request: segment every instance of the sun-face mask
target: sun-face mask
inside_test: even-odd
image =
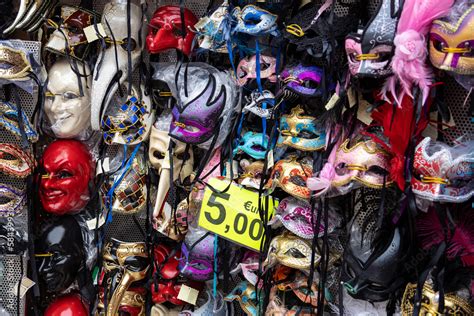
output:
[[[209,233],[206,237],[202,238],[207,232],[203,230],[190,227],[189,231],[182,246],[181,251],[184,257],[178,265],[182,275],[192,280],[201,281],[209,280],[213,277],[214,267],[214,236]]]
[[[198,20],[190,9],[185,8],[183,13],[184,27],[182,24],[180,6],[165,5],[158,8],[154,13],[149,25],[149,31],[146,40],[148,51],[152,54],[156,54],[171,49],[176,49],[181,51],[186,55],[190,56],[193,40],[196,34],[189,28],[194,26]],[[181,34],[184,30],[185,35]]]
[[[278,263],[288,267],[304,271],[309,271],[311,267],[311,257],[312,251],[310,242],[287,232],[282,233],[284,234],[274,237],[271,241],[267,257],[263,264],[266,271]],[[321,257],[317,254],[315,254],[313,266],[317,266]]]
[[[450,14],[445,18],[433,22],[430,32],[430,40],[429,53],[431,62],[434,67],[462,75],[474,75],[474,4],[468,4],[467,1],[465,5],[455,4]]]
[[[33,171],[36,166],[36,161],[30,153],[24,151],[17,145],[6,143],[0,143],[0,172],[4,173],[11,176],[20,178],[24,178],[30,175]]]
[[[283,115],[280,120],[280,125],[279,129],[280,133],[277,143],[277,146],[289,146],[296,149],[304,151],[311,151],[320,150],[325,147],[326,139],[326,133],[317,128],[315,122],[316,118],[311,116],[303,116],[304,110],[299,106],[293,108],[289,115]]]
[[[0,216],[4,217],[18,214],[23,211],[23,210],[26,205],[26,192],[24,191],[9,185],[0,183],[0,196],[2,200],[0,207]]]
[[[275,104],[275,97],[273,93],[267,90],[263,90],[261,94],[257,89],[251,92],[250,96],[246,97],[247,102],[244,106],[242,110],[242,114],[248,113],[252,113],[262,118],[270,118],[273,112],[273,108]],[[264,109],[263,104],[266,104]]]
[[[279,34],[277,21],[278,15],[273,14],[256,6],[252,5],[248,5],[242,8],[239,7],[235,7],[232,12],[233,18],[237,20],[237,26],[236,24],[232,31],[234,33],[245,33],[254,36],[269,35],[278,36]]]
[[[91,94],[91,126],[93,130],[99,130],[102,116],[107,110],[109,104],[118,89],[119,85],[123,85],[128,76],[128,72],[132,73],[138,63],[142,48],[140,39],[143,13],[141,7],[132,2],[130,5],[130,11],[128,16],[127,11],[127,3],[120,0],[113,0],[104,6],[101,22],[107,35],[107,48],[102,50],[98,57],[94,70]],[[128,35],[127,21],[130,21],[130,44],[131,48],[130,57],[131,64],[129,65],[128,50]]]
[[[263,136],[263,134],[249,131],[244,134],[240,141],[239,145],[233,151],[234,155],[243,152],[255,159],[260,160],[264,159],[268,145],[268,139],[269,139],[267,135]]]
[[[13,104],[8,102],[0,101],[0,126],[9,131],[19,139],[21,139],[21,131],[19,125],[18,107]],[[23,111],[22,113],[22,119],[24,131],[28,140],[33,143],[38,140],[38,133],[34,129],[27,116]]]
[[[469,200],[474,194],[474,154],[471,149],[474,142],[469,142],[465,144],[467,146],[450,147],[442,143],[436,142],[432,142],[428,136],[416,147],[413,161],[414,175],[411,180],[412,191],[420,198],[436,202],[460,203]]]
[[[293,197],[289,197],[282,200],[277,207],[275,217],[267,224],[273,225],[279,222],[287,229],[294,234],[304,239],[312,239],[314,236],[314,232],[311,217],[311,205],[307,202]],[[330,211],[328,222],[328,233],[332,232],[336,226],[337,222],[332,213]],[[321,237],[324,233],[324,225],[321,221],[317,236]],[[316,221],[318,210],[314,210],[314,223]]]
[[[389,63],[393,55],[394,45],[393,41],[396,34],[398,19],[403,6],[401,1],[397,0],[382,0],[379,5],[374,17],[370,20],[369,24],[355,33],[350,34],[346,37],[345,46],[349,64],[349,69],[352,75],[358,77],[383,78],[393,74]]]
[[[247,83],[252,79],[256,79],[257,75],[256,71],[257,67],[256,55],[252,55],[254,56],[243,58],[239,63],[237,67],[237,82],[239,86],[243,86]],[[276,70],[276,58],[269,56],[264,55],[260,55],[260,78],[269,80],[269,81],[274,83],[277,81]]]
[[[271,177],[266,186],[268,189],[273,190],[275,187],[279,187],[292,196],[302,199],[310,199],[310,191],[306,186],[306,181],[312,174],[312,161],[308,158],[298,161],[296,157],[292,156],[292,157],[278,161],[273,168]]]
[[[75,213],[83,209],[87,204],[90,198],[89,183],[94,174],[94,166],[91,155],[84,144],[75,140],[57,140],[49,145],[44,152],[40,163],[41,167],[41,177],[39,185],[39,196],[44,210],[55,215],[59,215]]]
[[[243,172],[239,178],[239,184],[255,189],[259,189],[262,178],[264,166],[264,161],[255,161],[251,163],[247,159],[242,159],[240,162],[241,167],[243,168]]]
[[[101,130],[103,133],[104,142],[109,145],[114,144],[118,144],[135,145],[147,139],[150,133],[150,128],[154,119],[154,113],[150,98],[139,91],[132,86],[132,95],[128,97],[125,103],[120,106],[115,107],[109,106],[108,111],[102,119],[101,122]],[[144,91],[144,87],[142,86],[140,91]]]
[[[57,138],[86,138],[87,133],[90,129],[90,113],[91,109],[90,98],[90,72],[89,67],[85,64],[80,66],[78,71],[85,76],[80,78],[81,82],[83,95],[81,95],[77,76],[66,59],[61,59],[54,63],[48,73],[48,83],[45,95],[46,97],[44,106],[44,110],[54,134]],[[85,68],[85,74],[82,72]]]
[[[255,287],[246,281],[242,281],[223,299],[230,302],[237,301],[242,309],[247,315],[254,316],[258,316],[257,304],[258,306],[257,296],[256,292]]]
[[[67,5],[59,6],[56,14],[52,19],[52,21],[57,28],[49,37],[44,48],[48,51],[62,55],[67,55],[78,60],[83,61],[88,55],[93,46],[87,40],[84,29],[94,24],[94,19],[99,23],[100,18],[97,13],[78,7]]]
[[[106,315],[118,315],[119,311],[127,292],[134,282],[141,281],[146,277],[149,266],[148,252],[144,243],[139,242],[131,243],[122,242],[112,238],[111,241],[105,244],[103,254],[103,265],[105,277],[102,281],[102,285],[107,296],[105,300],[107,304],[105,307],[106,311]]]
[[[104,182],[100,190],[103,204],[108,210],[109,206],[111,202],[111,210],[118,213],[125,214],[135,214],[144,210],[146,206],[147,194],[146,180],[147,172],[146,166],[142,156],[139,154],[134,157],[129,169],[125,170],[123,167],[110,176],[109,181]],[[114,183],[122,176],[123,172],[125,173],[120,182],[114,189],[113,193],[110,201],[110,191]]]
[[[198,39],[199,45],[202,49],[206,49],[217,52],[222,53],[227,53],[227,49],[225,37],[224,30],[226,26],[226,21],[228,17],[227,11],[229,6],[228,1],[224,0],[222,3],[209,17],[205,16],[200,19],[194,26],[194,27],[198,34]],[[226,31],[230,33],[230,30]]]
[[[284,69],[280,76],[280,84],[283,89],[284,90],[302,97],[316,97],[321,95],[322,91],[319,86],[321,82],[322,78],[322,74],[323,70],[318,67],[314,66],[304,66],[300,64],[296,66],[290,66]]]
[[[441,314],[444,315],[453,315],[466,316],[474,314],[474,307],[465,299],[452,293],[444,293],[444,304],[445,308]],[[439,301],[439,297],[438,295],[429,284],[425,283],[422,292],[420,315],[441,315],[438,311]],[[406,288],[401,303],[401,311],[403,316],[414,315],[414,301],[417,289],[417,284],[413,283],[409,283]]]

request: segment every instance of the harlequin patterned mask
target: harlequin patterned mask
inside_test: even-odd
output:
[[[433,22],[430,32],[430,41],[429,52],[431,63],[437,68],[463,75],[474,75],[474,4],[465,3],[460,5],[461,1],[457,1],[451,12],[447,17]]]
[[[232,31],[238,33],[244,33],[255,36],[265,35],[270,34],[274,36],[279,36],[278,28],[278,24],[276,22],[278,18],[278,15],[273,14],[256,6],[252,5],[248,5],[242,8],[238,7],[235,7],[232,12],[232,16],[237,20],[237,24]]]
[[[264,159],[268,145],[268,136],[261,133],[257,133],[249,131],[250,132],[246,132],[240,141],[239,145],[234,150],[234,155],[240,152],[244,152],[253,158],[259,160]]]
[[[394,45],[393,41],[396,34],[398,19],[403,6],[401,0],[382,0],[374,17],[372,18],[367,26],[356,33],[349,34],[346,38],[345,46],[349,64],[349,70],[353,76],[362,77],[383,78],[393,73],[390,66],[390,60],[393,55]]]
[[[444,144],[433,141],[428,137],[419,143],[415,150],[413,166],[414,170],[414,175],[411,180],[412,190],[418,197],[432,201],[439,202],[460,203],[469,200],[474,194],[474,154],[472,151],[473,142],[469,142],[465,144],[467,146],[450,147]]]
[[[311,151],[320,150],[325,147],[326,135],[324,131],[320,131],[316,126],[315,123],[316,117],[302,115],[305,111],[299,106],[292,109],[291,114],[282,116],[280,120],[280,126],[279,128],[280,134],[277,142],[277,146],[289,146],[296,149],[304,151]]]
[[[0,171],[8,175],[21,178],[25,178],[31,174],[36,166],[36,162],[30,153],[25,152],[18,146],[13,144],[5,143],[0,143]]]
[[[179,269],[183,275],[190,279],[198,281],[204,281],[212,279],[214,268],[214,236],[210,234],[203,238],[203,236],[208,233],[201,229],[197,229],[190,227],[188,234],[186,234],[185,240],[182,246],[181,251],[184,257],[179,264]]]
[[[98,22],[100,21],[100,17],[95,13],[82,8],[68,5],[58,6],[59,12],[53,19],[55,23],[60,23],[59,25],[55,24],[60,28],[54,31],[49,38],[45,46],[45,49],[51,52],[62,55],[66,55],[66,49],[68,49],[68,55],[74,58],[82,61],[86,58],[91,48],[91,44],[87,40],[86,36],[83,30],[88,27],[94,24],[94,19]]]
[[[322,72],[323,70],[318,67],[314,66],[304,66],[300,64],[296,66],[291,66],[285,69],[280,75],[280,79],[283,89],[291,92],[303,97],[316,97],[322,94],[322,90],[319,86],[321,82],[322,78]]]
[[[21,139],[21,131],[19,126],[19,122],[18,109],[14,104],[7,102],[0,101],[0,126],[6,129],[15,135],[19,139]],[[33,126],[24,112],[22,112],[22,118],[24,131],[28,140],[31,142],[35,142],[38,140],[38,136],[37,132],[33,128]]]
[[[306,181],[312,174],[312,162],[306,158],[301,161],[297,161],[296,157],[291,157],[288,159],[279,160],[273,168],[271,177],[267,184],[267,188],[272,190],[276,187],[279,187],[292,196],[302,199],[310,199],[310,191],[306,186]]]
[[[195,33],[190,30],[190,27],[194,26],[198,20],[194,14],[189,9],[185,8],[183,13],[184,21],[184,28],[182,25],[180,6],[165,5],[158,8],[153,15],[149,25],[149,31],[146,40],[148,51],[152,54],[156,54],[169,49],[177,49],[181,51],[186,55],[190,55],[193,41]],[[184,37],[182,31],[186,31]]]
[[[237,82],[239,86],[243,86],[251,79],[257,79],[257,74],[256,55],[242,59],[239,63],[237,67]],[[271,82],[275,83],[277,81],[276,70],[276,59],[270,56],[260,55],[260,79],[267,79]]]

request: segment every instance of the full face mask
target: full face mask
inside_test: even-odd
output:
[[[459,203],[467,201],[474,195],[474,154],[471,149],[474,143],[468,142],[465,146],[450,147],[442,143],[434,142],[428,137],[419,143],[415,150],[413,165],[413,171],[414,175],[411,180],[412,190],[419,198],[437,202]]]
[[[392,74],[390,62],[394,49],[394,45],[393,41],[396,34],[398,20],[403,6],[402,1],[398,0],[382,0],[375,14],[364,28],[357,31],[357,33],[351,33],[346,38],[345,45],[346,53],[348,57],[349,69],[352,75],[358,77],[384,78]]]
[[[237,67],[237,83],[239,86],[243,86],[251,80],[257,78],[257,65],[256,55],[252,55],[254,56],[243,58],[239,63]],[[264,55],[260,55],[260,78],[269,80],[269,81],[274,83],[277,81],[276,70],[276,58],[269,56]]]
[[[36,162],[34,158],[30,153],[23,151],[23,149],[17,145],[13,144],[5,143],[0,143],[0,172],[4,173],[10,176],[21,178],[25,178],[31,174],[36,166]]]
[[[109,45],[106,49],[101,51],[96,64],[94,70],[91,94],[91,125],[93,130],[100,130],[100,118],[105,113],[110,102],[118,87],[124,83],[129,72],[133,72],[138,62],[142,49],[141,44],[140,31],[142,23],[142,11],[140,7],[132,2],[130,5],[130,16],[127,15],[127,2],[120,0],[113,0],[105,5],[101,21],[106,31]],[[127,48],[130,44],[130,59],[131,63],[129,64]],[[128,20],[132,26],[129,35],[127,29]],[[128,39],[130,34],[130,43]]]
[[[77,76],[72,69],[68,61],[64,59],[60,59],[54,64],[49,71],[48,76],[48,84],[45,94],[46,98],[44,106],[44,110],[55,136],[59,138],[80,138],[85,136],[90,127],[90,112],[91,108],[90,87],[90,71],[88,65],[82,65],[86,68],[79,67],[79,72],[85,69],[86,78]],[[81,96],[78,79],[81,83],[83,95]]]
[[[283,90],[288,92],[297,96],[306,97],[316,97],[321,95],[322,91],[319,86],[321,82],[322,78],[322,74],[323,70],[321,68],[314,66],[304,66],[300,64],[296,66],[290,66],[284,69],[280,76],[280,84]]]
[[[83,61],[88,55],[93,45],[87,41],[84,29],[94,24],[95,20],[98,22],[100,18],[97,13],[78,7],[67,5],[62,5],[57,8],[57,12],[53,19],[56,29],[49,37],[44,48],[48,51],[65,56],[67,55],[78,60]]]
[[[119,315],[120,306],[126,305],[123,299],[127,300],[127,291],[131,290],[135,282],[143,280],[146,276],[149,268],[149,261],[148,252],[144,243],[139,242],[131,243],[122,242],[112,238],[111,241],[105,244],[103,254],[103,265],[105,276],[102,282],[104,289],[104,293],[107,293],[107,297],[103,300],[107,302],[105,307],[106,315]]]
[[[299,106],[293,108],[289,115],[281,115],[279,130],[280,134],[278,138],[277,145],[278,147],[285,146],[289,146],[296,149],[304,151],[311,151],[320,150],[325,147],[326,139],[326,133],[318,128],[315,123],[316,117],[302,115],[305,111]]]
[[[289,158],[280,160],[274,165],[270,179],[267,184],[267,189],[273,190],[276,186],[293,196],[302,199],[310,199],[310,191],[306,186],[306,181],[312,174],[312,162],[309,158],[304,158],[299,162],[296,157],[292,156]]]
[[[50,293],[59,293],[67,289],[73,283],[80,272],[84,267],[85,261],[85,252],[81,228],[77,221],[72,216],[55,217],[47,224],[42,227],[35,245],[35,252],[36,264],[41,284]]]
[[[0,126],[12,133],[17,139],[21,139],[22,135],[19,123],[19,119],[18,110],[17,106],[9,102],[0,101]],[[24,112],[23,111],[21,117],[23,124],[23,128],[27,139],[31,142],[37,142],[38,138],[38,134],[33,127],[33,126]]]
[[[47,309],[43,312],[45,316],[55,316],[68,314],[78,316],[85,316],[89,315],[85,306],[79,294],[67,294],[69,295],[62,296],[56,299],[48,305]]]
[[[109,145],[114,144],[118,144],[135,145],[143,141],[147,140],[150,133],[150,129],[154,119],[154,113],[151,102],[150,97],[141,92],[145,90],[144,85],[139,89],[132,85],[132,93],[123,104],[119,105],[120,101],[117,99],[111,102],[115,105],[109,105],[108,109],[101,121],[101,130],[103,133],[104,142]]]
[[[254,286],[246,281],[242,281],[223,299],[230,302],[237,301],[242,309],[247,315],[252,316],[258,316],[258,311],[257,307],[258,303],[257,298],[257,294]]]
[[[233,18],[237,21],[237,23],[232,30],[233,33],[243,33],[248,34],[254,36],[261,36],[271,34],[269,35],[278,36],[279,34],[277,20],[279,15],[277,15],[253,5],[248,5],[242,8],[236,7],[232,10],[232,14]]]
[[[240,141],[239,145],[233,151],[234,155],[241,152],[245,153],[255,159],[260,160],[264,159],[268,145],[268,140],[269,138],[266,134],[265,136],[261,133],[257,133],[249,131],[244,134]]]
[[[89,183],[94,174],[94,166],[91,155],[84,144],[75,140],[57,140],[49,145],[44,152],[40,163],[41,167],[41,177],[39,185],[39,196],[44,210],[55,215],[62,215],[68,213],[75,213],[83,209],[87,204],[90,198]]]
[[[166,5],[158,8],[155,12],[149,24],[149,31],[146,40],[148,51],[152,54],[156,54],[171,49],[176,49],[181,51],[186,55],[190,56],[193,40],[196,34],[189,28],[194,26],[198,20],[191,10],[184,8],[183,12],[183,21],[181,18],[181,10],[179,6]],[[181,32],[185,32],[184,36]]]
[[[474,73],[474,14],[474,4],[461,1],[456,1],[447,17],[434,21],[430,31],[430,38],[429,53],[431,62],[434,67],[461,75],[473,75]]]

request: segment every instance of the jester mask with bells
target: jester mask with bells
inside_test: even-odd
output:
[[[106,112],[107,107],[116,91],[118,90],[119,84],[123,84],[128,77],[128,73],[133,71],[137,64],[142,50],[143,40],[141,37],[142,15],[142,10],[138,5],[131,3],[129,12],[127,12],[127,1],[123,0],[113,0],[105,5],[102,17],[101,22],[107,34],[106,42],[107,48],[101,51],[98,57],[93,76],[91,99],[91,125],[93,130],[99,130],[101,114]],[[130,35],[127,31],[127,23],[130,23]],[[131,64],[128,59],[130,53]],[[128,53],[128,48],[130,48],[130,52]]]

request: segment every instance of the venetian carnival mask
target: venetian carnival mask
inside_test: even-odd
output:
[[[101,121],[101,130],[103,133],[104,142],[109,145],[114,144],[118,144],[135,145],[147,139],[150,133],[150,128],[154,119],[154,113],[151,102],[150,97],[141,92],[145,90],[143,85],[139,90],[132,84],[132,95],[128,96],[126,101],[122,105],[118,99],[116,99],[110,103],[116,103],[113,105],[109,105],[108,109]]]
[[[103,301],[107,302],[104,310],[106,315],[119,315],[119,309],[123,311],[123,307],[128,305],[130,307],[136,305],[144,306],[144,292],[143,295],[143,300],[140,300],[141,304],[130,304],[130,298],[133,298],[133,294],[128,292],[132,291],[134,282],[141,281],[146,277],[149,266],[149,261],[148,252],[144,243],[140,242],[134,242],[126,243],[112,238],[111,241],[105,244],[103,254],[103,265],[105,276],[102,285],[107,296]],[[145,315],[142,313],[128,315]]]
[[[189,310],[184,310],[179,313],[179,316],[198,316],[205,315],[226,316],[234,310],[229,311],[226,303],[224,300],[221,292],[217,291],[215,296],[212,295],[210,291],[205,291],[205,299],[198,300],[199,307],[193,311]]]
[[[198,34],[199,44],[201,48],[221,53],[227,53],[227,48],[226,44],[224,31],[225,23],[225,19],[227,15],[227,10],[229,6],[228,1],[224,0],[223,2],[209,17],[205,16],[200,19],[194,26],[194,27]]]
[[[142,19],[142,11],[140,7],[132,2],[130,5],[130,11],[128,16],[127,11],[127,2],[120,0],[113,0],[105,5],[101,21],[107,34],[107,38],[108,47],[100,52],[94,71],[91,94],[91,125],[93,130],[99,130],[101,116],[105,113],[110,102],[114,94],[120,85],[124,84],[128,73],[134,70],[140,57],[142,48],[140,42]],[[129,44],[130,44],[130,65],[127,51]],[[127,28],[128,20],[130,23],[130,34],[128,34]],[[130,35],[130,43],[128,41],[128,35]]]
[[[320,150],[325,147],[326,139],[326,135],[324,131],[320,131],[315,124],[316,117],[302,115],[305,111],[299,106],[293,108],[289,115],[283,115],[280,120],[280,125],[279,129],[280,133],[277,143],[277,146],[289,146],[296,149],[304,151],[311,151]]]
[[[243,58],[239,63],[237,67],[237,83],[239,86],[243,86],[251,80],[257,78],[257,64],[256,55],[252,55],[254,56]],[[274,83],[277,81],[276,70],[276,58],[269,56],[264,55],[260,55],[260,73],[259,75],[261,79],[266,79]]]
[[[22,212],[26,205],[27,199],[26,193],[25,191],[9,185],[0,183],[0,196],[1,200],[0,209],[0,217],[6,217],[19,214]]]
[[[433,289],[430,285],[425,283],[422,290],[421,306],[419,315],[427,316],[430,315],[454,315],[465,316],[474,314],[474,307],[465,299],[452,293],[444,293],[444,309],[441,313],[438,311],[439,303],[439,294],[433,290]],[[413,283],[409,283],[406,288],[401,303],[401,311],[403,316],[414,315],[414,301],[417,290],[417,284]]]
[[[245,153],[255,159],[260,160],[264,159],[268,145],[268,141],[269,137],[260,133],[253,132],[249,131],[244,134],[240,141],[239,145],[233,151],[234,155],[241,152]]]
[[[278,295],[282,293],[277,285],[276,285],[271,288],[270,293],[270,301],[267,307],[265,314],[267,316],[273,316],[280,315],[287,316],[294,315],[307,316],[311,316],[311,314],[314,314],[310,308],[306,306],[304,307],[302,306],[300,301],[289,295],[288,291],[283,291],[283,295]],[[280,297],[283,296],[283,299]]]
[[[44,316],[56,316],[65,315],[84,316],[88,316],[87,308],[85,306],[79,294],[69,294],[60,297],[51,302],[48,306],[44,313]]]
[[[144,210],[146,206],[147,194],[146,179],[147,169],[143,158],[141,154],[137,154],[133,159],[128,169],[124,166],[115,172],[109,177],[109,181],[104,182],[100,190],[103,204],[106,208],[121,214],[135,214]]]
[[[312,174],[312,161],[308,158],[304,158],[299,162],[296,157],[292,156],[289,158],[280,160],[274,165],[270,179],[267,184],[267,188],[272,190],[276,187],[279,187],[292,196],[302,199],[310,199],[310,191],[306,186],[306,181]]]
[[[138,287],[134,288],[129,288],[124,293],[119,303],[117,315],[138,316],[146,316],[145,310],[146,310],[145,304],[146,300],[146,290],[142,287]],[[103,299],[104,294],[102,291],[99,295],[98,311],[99,311],[98,315],[102,316],[105,315],[104,308]]]
[[[239,184],[255,189],[259,189],[262,178],[264,166],[264,161],[257,161],[251,162],[246,159],[240,159],[240,165],[243,169],[243,173],[239,176]]]
[[[40,163],[41,167],[41,177],[39,185],[39,195],[44,211],[58,215],[62,215],[68,213],[74,213],[83,209],[87,204],[90,198],[89,183],[94,174],[94,166],[91,155],[84,144],[75,140],[57,140],[49,145],[44,152]]]
[[[155,220],[154,226],[157,231],[173,240],[180,241],[183,239],[187,232],[188,228],[188,204],[187,199],[183,199],[177,206],[174,215],[171,208],[168,204],[164,205],[159,214]]]
[[[261,94],[257,89],[251,92],[250,96],[245,97],[247,102],[242,110],[242,114],[248,113],[252,113],[262,118],[270,118],[273,112],[273,108],[275,104],[275,97],[273,93],[267,90],[263,90]]]
[[[345,46],[349,64],[349,69],[352,75],[359,77],[382,78],[386,77],[392,74],[390,63],[394,49],[394,45],[393,41],[395,36],[399,17],[402,10],[403,4],[401,0],[382,0],[379,5],[374,17],[370,21],[363,29],[359,29],[356,33],[351,33],[346,37]]]
[[[17,139],[22,139],[22,132],[20,128],[19,119],[18,108],[13,104],[9,102],[5,102],[0,100],[0,126],[12,133]],[[25,112],[22,112],[21,118],[24,132],[27,139],[31,142],[37,142],[38,138],[38,133],[34,130],[33,125],[29,120]]]
[[[297,271],[294,276],[293,280],[284,281],[276,286],[280,291],[292,291],[299,300],[307,304],[311,304],[312,306],[317,307],[318,293],[318,289],[315,282],[312,283],[310,290],[308,287],[308,279],[301,271]]]
[[[27,53],[21,49],[15,49],[11,47],[2,44],[0,47],[0,79],[17,80],[25,80],[30,79],[26,76],[32,69],[31,64],[27,57]]]
[[[46,50],[61,55],[68,55],[71,57],[81,61],[86,58],[91,48],[91,44],[88,41],[84,32],[84,29],[94,24],[99,22],[99,16],[94,12],[78,7],[68,5],[58,6],[58,11],[53,20],[58,27],[50,36],[47,41],[45,47]]]
[[[252,316],[257,316],[258,314],[257,306],[258,304],[257,298],[257,294],[254,286],[246,281],[242,281],[223,299],[230,302],[237,301],[242,309],[247,315]]]
[[[252,5],[248,5],[242,8],[236,6],[231,13],[233,17],[237,22],[232,31],[235,33],[244,33],[254,36],[269,35],[278,36],[279,34],[277,21],[278,15],[272,13],[262,9],[257,6]]]
[[[461,1],[456,1],[456,3],[447,17],[433,22],[430,32],[430,40],[429,53],[431,62],[434,67],[462,75],[474,75],[474,4],[466,2],[464,5]]]
[[[467,201],[474,195],[474,154],[471,149],[474,142],[468,142],[464,146],[450,147],[442,143],[434,142],[428,137],[419,143],[415,150],[413,166],[414,170],[414,175],[411,180],[412,191],[420,198],[436,202],[440,202],[459,203]]]
[[[59,293],[65,290],[73,283],[80,272],[84,267],[85,261],[85,252],[81,228],[77,221],[70,215],[59,217],[55,217],[48,223],[42,227],[35,245],[35,255],[38,272],[41,283],[49,293]]]
[[[181,10],[179,6],[166,5],[158,8],[155,12],[149,24],[149,31],[146,40],[148,51],[152,54],[156,54],[169,49],[176,49],[181,51],[186,55],[190,56],[193,40],[196,34],[189,28],[194,26],[198,20],[191,10],[184,8],[183,12],[183,22],[181,18]],[[183,30],[186,34],[182,34]]]
[[[289,92],[298,96],[307,97],[316,97],[321,95],[322,91],[319,86],[321,82],[322,78],[322,74],[323,70],[321,68],[314,66],[305,66],[300,64],[296,66],[290,66],[286,68],[282,72],[279,77],[281,86],[284,90]]]
[[[54,135],[59,138],[74,138],[82,136],[90,129],[90,112],[91,108],[90,89],[90,71],[87,65],[82,65],[86,68],[79,67],[79,73],[84,69],[86,77],[78,77],[71,67],[67,60],[63,59],[56,62],[49,71],[47,89],[45,93],[46,98],[44,106],[44,110],[51,126]],[[81,96],[78,80],[81,80],[83,95]]]
[[[36,166],[36,162],[34,158],[30,153],[23,151],[23,149],[17,145],[13,144],[5,143],[0,143],[0,172],[4,173],[11,176],[20,178],[24,178],[30,175],[33,171]]]

